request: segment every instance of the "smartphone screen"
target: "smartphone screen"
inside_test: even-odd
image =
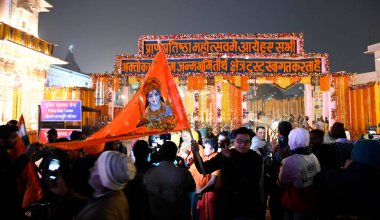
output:
[[[60,161],[57,159],[52,159],[49,164],[48,170],[49,169],[51,171],[55,171],[59,169],[60,165]]]
[[[51,175],[48,177],[50,180],[56,180],[57,176]]]

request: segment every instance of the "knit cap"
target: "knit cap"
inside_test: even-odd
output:
[[[105,187],[112,190],[119,190],[123,189],[127,182],[135,177],[136,169],[132,161],[124,154],[114,151],[104,151],[99,157],[95,165],[95,169],[97,169],[101,183]]]

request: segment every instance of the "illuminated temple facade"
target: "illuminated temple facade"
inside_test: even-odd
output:
[[[38,33],[38,20],[40,12],[48,12],[52,6],[47,2],[43,0],[2,0],[0,3],[0,74],[1,78],[0,83],[0,117],[1,125],[12,119],[17,119],[23,114],[28,129],[36,129],[38,117],[38,106],[40,102],[44,97],[44,87],[46,83],[46,72],[50,65],[55,64],[66,64],[66,62],[52,56],[54,45],[39,38]]]

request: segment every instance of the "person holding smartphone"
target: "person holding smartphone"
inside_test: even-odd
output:
[[[10,158],[9,152],[14,151],[17,141],[21,141],[18,137],[18,127],[13,125],[2,125],[0,128],[0,196],[0,211],[2,216],[7,216],[8,219],[23,219],[22,205],[22,201],[19,194],[16,181],[22,172],[26,167],[35,151],[42,145],[37,142],[29,145],[23,154],[14,159]]]

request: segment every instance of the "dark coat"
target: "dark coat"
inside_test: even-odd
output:
[[[21,198],[17,188],[16,180],[20,175],[23,170],[28,164],[29,160],[25,155],[21,155],[13,161],[11,159],[5,149],[0,149],[0,212],[2,216],[6,216],[10,219],[22,219],[23,214],[21,206],[22,204]]]
[[[129,220],[129,209],[128,202],[122,190],[118,190],[116,191],[111,191],[99,197],[91,199],[88,204],[82,209],[75,219],[78,220],[116,220],[114,219],[121,220]]]
[[[380,197],[380,171],[368,166],[356,162],[352,162],[347,169],[334,169],[324,172],[322,172],[315,176],[314,180],[314,184],[320,193],[321,199],[321,206],[322,210],[321,214],[324,216],[334,216],[328,218],[332,219],[338,215],[347,215],[367,217],[371,217],[374,219],[380,219],[380,213],[378,209],[378,201]]]
[[[346,160],[351,159],[351,155],[354,145],[351,143],[343,143],[335,142],[330,144],[334,150],[335,152],[335,156],[334,161],[335,159],[337,168],[345,166]]]
[[[235,149],[231,149],[231,157],[227,158],[220,154],[209,160],[203,163],[204,168],[206,173],[211,173],[216,170],[220,169],[221,171],[220,207],[217,212],[218,219],[233,219],[238,217],[259,218],[260,214],[261,201],[261,197],[259,184],[261,179],[263,158],[255,152],[250,150],[246,153],[238,153]],[[195,161],[198,171],[201,172],[197,159]]]
[[[190,200],[188,194],[190,192],[195,191],[195,183],[189,171],[183,168],[176,167],[173,162],[162,161],[159,166],[149,169],[145,174],[143,180],[143,186],[147,193],[150,215],[150,219],[165,219],[169,220],[173,219],[191,219],[190,208]]]
[[[323,172],[334,168],[338,168],[339,167],[338,162],[338,160],[335,154],[337,154],[336,153],[332,145],[326,144],[321,144],[313,146],[312,151],[314,153],[318,160],[321,166],[321,172]],[[344,161],[346,160],[342,159],[342,163]]]

